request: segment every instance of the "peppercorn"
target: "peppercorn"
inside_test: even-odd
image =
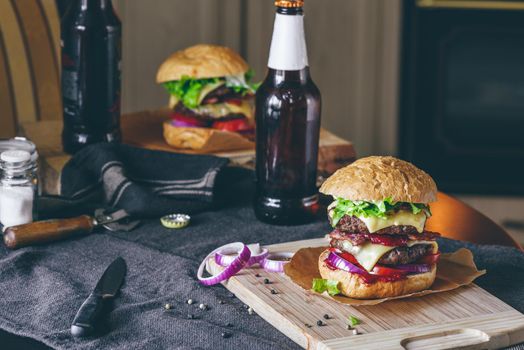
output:
[[[346,328],[347,330],[351,330],[352,328],[352,326],[348,324],[347,326],[346,324]]]
[[[261,277],[259,273],[255,274],[255,277],[258,277],[256,278]]]
[[[269,284],[270,282],[268,278],[265,278],[264,280],[264,284]]]
[[[253,308],[249,307],[248,310],[248,312],[251,316],[254,312]]]
[[[313,326],[311,324],[305,323],[304,326],[308,328],[311,328]]]
[[[322,320],[318,320],[317,322],[317,326],[323,326],[324,324]]]
[[[352,335],[358,335],[359,333],[357,329],[353,329],[352,333],[354,334]]]
[[[323,318],[327,320],[331,317],[327,314],[324,314],[323,317]]]
[[[168,310],[172,309],[172,305],[168,303],[167,302],[164,306],[165,311],[166,310]]]
[[[207,310],[208,308],[209,307],[205,304],[201,303],[199,306],[199,309],[203,310]]]
[[[271,294],[274,294],[272,295],[277,294],[276,290],[272,289],[271,290]]]
[[[192,305],[194,301],[193,300],[193,299],[188,299],[187,302],[187,304],[191,305],[191,303]]]
[[[225,332],[221,333],[221,336],[224,338],[229,338],[231,335],[232,334],[228,332]]]

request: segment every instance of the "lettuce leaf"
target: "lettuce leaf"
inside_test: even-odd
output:
[[[209,84],[215,84],[220,82],[224,82],[226,86],[232,89],[237,93],[244,95],[255,92],[260,84],[250,82],[250,81],[254,74],[251,69],[244,75],[221,78],[195,79],[183,75],[182,79],[174,81],[170,81],[163,84],[165,88],[170,94],[175,96],[179,100],[188,108],[196,108],[199,106],[200,96],[205,86]]]
[[[322,293],[326,291],[327,291],[329,295],[336,295],[340,293],[340,291],[338,288],[338,281],[334,280],[323,279],[319,278],[314,278],[313,281],[312,290],[318,293]]]
[[[225,77],[226,81],[226,86],[230,88],[235,92],[240,94],[244,96],[249,93],[255,93],[261,83],[251,83],[250,81],[254,75],[254,71],[250,68],[244,75],[232,76]]]
[[[186,107],[190,108],[194,108],[198,107],[199,103],[198,103],[200,94],[205,85],[217,83],[221,80],[220,78],[198,79],[193,79],[184,75],[181,79],[176,81],[172,81],[164,83],[164,86],[169,93],[177,97]]]
[[[356,216],[386,218],[389,213],[403,206],[409,205],[413,213],[417,214],[424,211],[427,217],[432,216],[428,205],[420,203],[396,202],[389,198],[387,198],[382,201],[375,201],[371,202],[365,201],[353,201],[341,198],[336,198],[333,205],[332,222],[333,228],[344,215]]]

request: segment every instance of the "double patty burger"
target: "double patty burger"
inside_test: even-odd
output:
[[[436,273],[436,264],[440,255],[435,239],[440,234],[424,231],[425,221],[431,215],[428,203],[436,201],[437,187],[430,176],[410,163],[391,157],[379,157],[375,156],[361,159],[344,168],[340,169],[327,179],[320,189],[322,193],[333,196],[334,201],[328,208],[328,213],[333,230],[330,234],[331,248],[323,252],[319,259],[319,270],[324,279],[337,281],[340,292],[349,297],[366,299],[392,297],[424,290],[431,286],[434,281]]]
[[[257,85],[250,83],[252,72],[246,62],[234,51],[226,47],[211,45],[200,44],[175,52],[163,62],[157,73],[157,82],[163,85],[170,94],[170,106],[172,110],[172,125],[176,127],[197,127],[212,128],[226,131],[245,132],[253,129],[253,98]]]

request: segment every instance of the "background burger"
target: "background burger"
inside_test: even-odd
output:
[[[173,110],[172,115],[172,125],[182,127],[204,127],[237,132],[245,132],[253,129],[253,98],[257,85],[250,83],[252,72],[246,62],[234,51],[226,47],[200,44],[174,53],[161,64],[157,74],[157,82],[163,85],[170,94],[170,106]]]
[[[440,255],[435,239],[440,235],[424,230],[426,219],[431,215],[428,203],[436,200],[437,189],[434,181],[430,176],[410,163],[391,157],[375,157],[361,159],[344,168],[340,169],[327,179],[320,189],[322,193],[333,196],[334,201],[328,208],[328,213],[333,230],[330,234],[331,248],[323,252],[319,259],[319,270],[324,279],[338,282],[338,287],[341,293],[349,297],[366,299],[390,297],[421,291],[431,286],[434,281],[436,273],[436,264]]]

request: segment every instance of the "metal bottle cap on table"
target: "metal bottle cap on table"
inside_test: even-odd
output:
[[[188,225],[190,221],[190,216],[185,214],[172,214],[161,217],[161,221],[162,225],[167,228],[182,228],[188,226]]]

